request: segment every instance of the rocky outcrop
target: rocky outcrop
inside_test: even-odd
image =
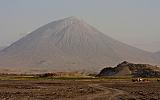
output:
[[[156,66],[154,66],[147,64],[136,64],[130,63],[126,61],[125,61],[121,63],[117,65],[117,66],[113,68],[109,67],[110,68],[105,68],[96,76],[126,76],[141,77],[160,77],[160,68]]]

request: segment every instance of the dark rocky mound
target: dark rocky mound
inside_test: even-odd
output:
[[[119,64],[115,67],[114,68],[110,67],[105,68],[96,76],[126,76],[141,77],[160,77],[160,68],[156,66],[154,66],[147,64],[136,64],[130,63],[126,61],[123,62]]]

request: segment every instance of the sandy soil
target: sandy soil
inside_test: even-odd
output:
[[[60,80],[55,80],[51,81],[45,80],[38,81],[40,80],[32,81],[24,81],[20,80],[22,81],[0,81],[0,100],[160,100],[160,83],[156,82],[144,83],[121,82],[99,81],[101,80],[95,81],[78,81],[68,80],[64,81]]]

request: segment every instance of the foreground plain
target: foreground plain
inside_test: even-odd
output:
[[[129,79],[94,79],[84,78],[75,79],[77,78],[72,78],[46,79],[29,79],[31,78],[26,79],[22,78],[23,79],[14,78],[16,79],[6,80],[0,80],[0,100],[160,100],[160,83],[155,80],[157,79],[150,79],[150,82],[134,82],[134,83]]]

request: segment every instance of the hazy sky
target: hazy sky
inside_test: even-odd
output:
[[[0,0],[0,46],[8,45],[12,43],[25,35],[30,32],[31,32],[40,26],[45,25],[45,24],[58,19],[71,16],[78,16],[90,24],[97,28],[102,32],[116,39],[145,50],[150,51],[156,51],[160,50],[160,0]]]

